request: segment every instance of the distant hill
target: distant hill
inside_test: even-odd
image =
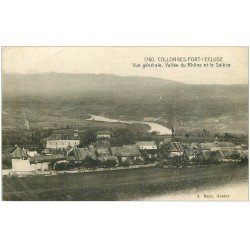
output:
[[[3,96],[52,96],[59,97],[63,95],[68,96],[74,95],[79,96],[91,93],[101,93],[112,92],[119,95],[120,92],[130,93],[143,92],[147,93],[158,92],[163,88],[175,88],[184,84],[183,83],[162,79],[150,77],[141,77],[131,76],[125,77],[113,75],[98,74],[100,75],[92,74],[72,74],[50,73],[45,73],[41,74],[3,74]]]
[[[104,114],[108,117],[117,117],[121,115],[127,119],[136,120],[141,120],[147,117],[163,117],[169,121],[195,121],[208,118],[243,113],[248,115],[248,85],[207,85],[191,85],[169,80],[150,77],[122,76],[99,74],[101,75],[89,74],[71,74],[46,73],[42,74],[32,74],[28,75],[14,74],[3,74],[3,107],[14,107],[14,110],[22,110],[28,108],[34,110],[37,116],[41,117],[45,114],[52,119],[59,114],[69,118],[74,114],[79,113],[83,116],[89,114]],[[62,107],[67,107],[63,111]]]
[[[180,82],[152,77],[121,76],[102,74],[73,74],[51,73],[43,73],[41,74],[3,74],[2,78],[3,86],[3,94],[4,98],[11,97],[17,98],[28,97],[40,97],[44,98],[48,97],[71,98],[76,98],[86,96],[100,97],[104,98],[127,99],[136,98],[143,99],[148,96],[186,98],[190,98],[194,99],[201,98],[222,98],[237,99],[246,97],[248,94],[248,85],[215,85],[202,85],[188,85]]]

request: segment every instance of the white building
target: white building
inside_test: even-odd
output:
[[[97,139],[110,139],[111,137],[111,132],[109,131],[98,131],[97,134]]]
[[[54,134],[47,138],[46,143],[46,148],[49,149],[63,149],[72,148],[80,145],[80,140],[77,134],[74,133],[74,136],[63,135],[59,134],[59,135]]]
[[[46,143],[46,148],[51,149],[55,149],[62,148],[67,149],[65,148],[79,146],[80,144],[80,140],[78,139],[76,140],[47,140]]]
[[[20,174],[25,173],[29,173],[35,171],[33,167],[31,165],[28,159],[12,159],[12,172],[14,173],[18,173]]]
[[[11,152],[12,158],[12,171],[15,175],[15,173],[22,174],[33,172],[34,170],[31,166],[29,160],[29,156],[27,153],[28,150],[19,148],[17,145],[16,147],[12,153]]]
[[[22,149],[17,146],[14,149],[11,154],[12,156],[12,166],[11,173],[13,174],[22,175],[27,174],[31,174],[38,170],[41,171],[49,170],[49,158],[45,156],[39,155],[36,150],[30,151],[26,149]]]
[[[27,150],[27,152],[28,156],[33,157],[39,154],[37,152],[36,150]]]
[[[157,146],[155,141],[139,141],[141,142],[137,142],[136,144],[139,148],[141,150],[157,150]]]

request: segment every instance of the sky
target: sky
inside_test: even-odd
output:
[[[248,47],[2,47],[2,67],[3,73],[13,73],[30,74],[50,72],[65,73],[74,73],[79,74],[83,73],[94,74],[113,74],[123,76],[146,76],[155,77],[178,81],[190,84],[248,84]],[[162,59],[181,58],[186,58],[186,63],[194,63],[193,58],[218,57],[222,57],[225,64],[230,64],[230,67],[204,67],[200,68],[194,67],[165,67],[164,61],[161,67],[150,67],[142,68],[143,64],[152,62],[145,61],[147,57],[154,58],[154,63],[158,63],[158,58]],[[141,67],[133,67],[132,63],[140,64]],[[203,64],[206,62],[198,62]]]

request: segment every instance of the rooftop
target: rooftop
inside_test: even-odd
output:
[[[140,156],[140,153],[137,147],[135,146],[137,145],[125,145],[121,147],[111,147],[111,151],[114,156],[121,157],[131,157]]]
[[[181,143],[179,142],[170,142],[169,147],[169,149],[167,150],[174,152],[183,152],[184,150]]]
[[[140,141],[136,143],[137,145],[142,146],[156,146],[156,142],[154,141]]]
[[[112,133],[109,131],[97,131],[97,135],[110,135]]]
[[[111,155],[108,147],[96,147],[95,149],[98,156],[110,156]]]
[[[64,156],[60,154],[55,154],[57,155],[38,155],[31,158],[30,157],[30,162],[33,163],[49,162],[54,161],[60,160],[65,158]]]
[[[233,148],[237,146],[233,143],[229,142],[210,142],[208,143],[201,143],[200,142],[199,147],[206,150],[209,150],[214,147],[227,148]]]
[[[86,147],[84,148],[75,148],[73,149],[73,153],[75,157],[76,160],[83,160],[87,157],[92,157],[90,158],[96,159],[95,149],[94,151],[94,149],[90,149]]]
[[[48,140],[79,140],[79,137],[77,136],[65,134],[53,134],[46,139]]]
[[[28,155],[28,150],[26,149],[22,149],[19,147],[17,147],[11,152],[12,158],[26,158],[30,157]]]

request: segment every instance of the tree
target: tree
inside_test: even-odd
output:
[[[154,136],[155,136],[159,135],[159,132],[155,131],[154,130],[151,134]]]
[[[177,155],[175,156],[171,159],[172,163],[174,166],[179,166],[177,167],[182,166],[186,166],[188,163],[188,157],[184,154],[185,155],[177,156]]]
[[[231,138],[230,134],[226,132],[224,136],[225,139],[228,140]]]
[[[210,136],[210,132],[208,130],[204,129],[203,132],[202,136],[205,137],[209,137]]]
[[[131,130],[127,129],[120,129],[116,131],[115,135],[115,139],[117,139],[123,142],[123,144],[134,144],[135,142],[135,135]]]
[[[88,145],[95,142],[96,140],[96,132],[92,131],[93,130],[90,130],[86,131],[86,132],[83,137],[82,142],[84,145]]]
[[[94,159],[90,156],[88,156],[86,157],[84,162],[86,167],[93,168],[95,168],[101,166],[101,161],[98,159]]]
[[[117,164],[117,160],[114,158],[109,158],[111,159],[106,159],[104,163],[104,166],[107,167],[115,167]]]
[[[235,151],[234,151],[231,156],[230,158],[234,160],[239,161],[241,159],[240,154],[239,152]]]

